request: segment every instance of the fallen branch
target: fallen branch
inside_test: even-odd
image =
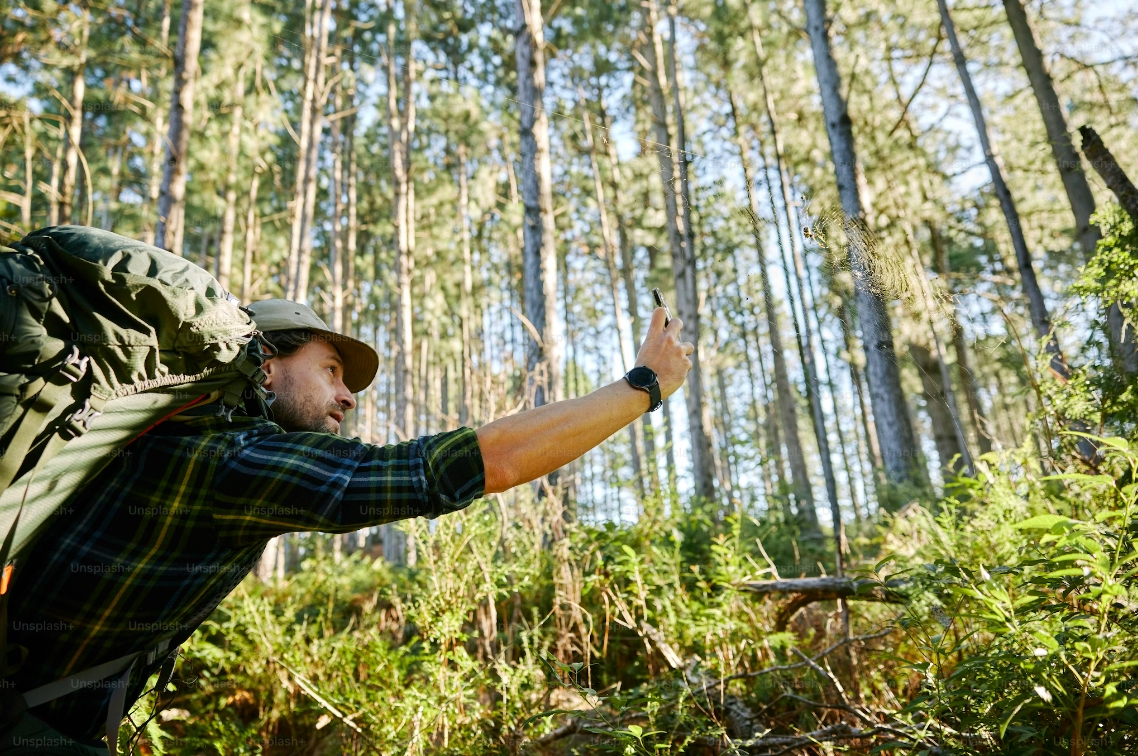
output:
[[[804,578],[746,582],[738,585],[740,590],[760,595],[787,594],[791,596],[790,600],[780,609],[775,621],[776,632],[784,630],[792,617],[802,608],[812,603],[829,600],[844,599],[896,603],[906,603],[907,597],[899,591],[907,585],[907,580],[891,580],[884,583],[875,580],[840,577],[823,577],[819,578]]]

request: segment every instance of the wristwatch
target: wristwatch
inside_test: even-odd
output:
[[[657,376],[655,372],[649,368],[642,366],[632,368],[623,378],[633,387],[649,394],[651,405],[648,412],[656,411],[663,405]]]

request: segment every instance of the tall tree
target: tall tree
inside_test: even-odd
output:
[[[1065,119],[1054,84],[1024,7],[1022,0],[1003,0],[1003,4],[1038,105],[1055,161],[1076,222],[1076,237],[1087,260],[1094,256],[1101,231],[1089,221],[1095,209],[1095,201]],[[1138,345],[1133,328],[1127,329],[1121,307],[1115,302],[1108,312],[1109,333],[1115,360],[1127,374],[1138,375]]]
[[[558,272],[555,228],[552,203],[552,169],[550,157],[549,124],[544,105],[544,95],[546,83],[544,22],[541,0],[515,0],[515,26],[517,30],[515,56],[517,74],[520,128],[521,196],[524,208],[523,231],[523,261],[524,313],[541,341],[531,338],[527,343],[527,369],[533,376],[533,407],[560,399],[562,395],[561,360],[562,346],[556,305]]]
[[[292,265],[288,280],[288,294],[290,299],[300,301],[307,300],[313,243],[315,203],[318,180],[318,162],[324,122],[324,110],[330,92],[326,85],[327,55],[332,0],[318,0],[312,19],[312,47],[306,69],[305,96],[302,106],[306,108],[307,132],[307,142],[298,150],[296,191],[292,230],[295,236],[290,236],[290,261]]]
[[[710,441],[705,425],[703,393],[699,360],[699,298],[693,233],[690,228],[690,206],[687,177],[686,146],[679,137],[683,115],[679,93],[673,93],[673,106],[676,126],[673,130],[665,93],[671,85],[678,89],[674,75],[672,85],[668,80],[662,39],[658,31],[659,15],[656,0],[647,0],[645,7],[642,50],[636,53],[638,61],[648,73],[649,95],[656,140],[651,150],[657,154],[665,203],[665,211],[676,296],[677,315],[683,320],[686,336],[696,347],[691,357],[693,366],[684,389],[691,441],[694,490],[698,498],[708,500],[713,497],[715,476]]]
[[[967,67],[967,61],[957,38],[955,26],[945,0],[938,0],[941,19],[951,47],[953,59],[962,82],[994,188],[1007,224],[1023,289],[1027,299],[1031,322],[1038,337],[1045,342],[1047,352],[1051,355],[1051,369],[1057,376],[1066,377],[1068,371],[1057,340],[1052,332],[1050,316],[1038,282],[1018,211],[992,144],[983,110]]]
[[[151,94],[153,99],[152,110],[153,123],[148,148],[150,158],[147,183],[147,205],[141,235],[144,242],[150,244],[155,243],[158,202],[160,197],[161,180],[163,176],[162,159],[166,152],[165,143],[165,110],[161,104],[161,88],[165,79],[170,52],[168,46],[171,17],[172,0],[163,0],[162,13],[159,25],[158,38],[158,50],[161,57]],[[144,67],[139,77],[144,89],[149,71]]]
[[[194,102],[198,72],[198,62],[201,45],[204,0],[183,0],[177,47],[175,51],[174,82],[166,144],[166,158],[158,205],[158,218],[155,237],[156,245],[182,255],[184,228],[185,196],[189,146],[193,124]]]
[[[415,436],[415,411],[413,331],[412,278],[415,259],[414,180],[411,167],[411,144],[416,124],[413,49],[414,7],[404,3],[405,38],[404,61],[401,82],[398,74],[396,22],[394,0],[388,0],[386,67],[388,128],[394,196],[396,307],[394,351],[395,357],[395,429],[401,440]]]
[[[736,145],[739,150],[748,202],[748,218],[751,224],[761,283],[761,295],[767,323],[769,340],[772,352],[778,413],[790,466],[791,486],[800,525],[805,532],[815,535],[819,532],[813,493],[799,432],[797,411],[798,396],[791,383],[786,363],[780,330],[778,308],[771,285],[768,262],[765,255],[762,226],[759,221],[759,204],[754,188],[754,179],[750,165],[749,153],[739,120],[737,97],[730,88],[728,94]]]
[[[841,79],[832,53],[827,21],[825,0],[804,0],[807,19],[807,31],[810,38],[841,205],[845,216],[844,225],[849,246],[849,264],[854,276],[857,315],[866,355],[866,370],[873,413],[886,477],[893,484],[923,484],[926,479],[900,381],[900,376],[893,339],[891,319],[885,302],[871,279],[868,256],[872,255],[858,183],[856,154],[851,121],[841,89]]]
[[[587,106],[583,91],[579,89],[579,99],[583,122],[583,130],[589,158],[604,250],[605,263],[609,281],[609,291],[613,305],[615,327],[624,370],[632,369],[635,359],[634,348],[629,341],[627,320],[625,310],[620,301],[620,276],[616,260],[619,253],[610,222],[593,130],[592,119]],[[642,464],[642,449],[637,431],[640,426],[635,423],[628,425],[633,470],[639,495],[643,498],[646,492],[645,477]]]
[[[75,63],[72,77],[70,97],[67,103],[67,128],[58,222],[62,224],[72,223],[72,206],[77,188],[77,184],[83,126],[89,37],[90,33],[90,11],[85,1],[78,4],[78,13],[74,23],[78,29],[72,34],[74,41]],[[87,222],[90,223],[89,213]]]
[[[224,289],[229,290],[236,214],[238,160],[240,152],[240,138],[243,118],[245,66],[241,66],[235,73],[230,117],[231,121],[227,141],[227,169],[223,187],[224,199],[224,207],[218,253],[218,281]]]

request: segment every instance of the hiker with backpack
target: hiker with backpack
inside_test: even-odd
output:
[[[332,331],[311,309],[299,303],[271,299],[240,308],[206,272],[175,255],[107,232],[66,226],[43,229],[0,251],[0,325],[16,337],[0,342],[0,567],[0,754],[116,754],[118,723],[157,671],[161,691],[172,674],[176,650],[258,563],[269,539],[291,531],[342,533],[416,516],[434,517],[463,509],[477,498],[537,479],[581,456],[677,391],[687,377],[693,345],[679,340],[682,323],[655,310],[634,369],[622,379],[581,397],[507,416],[474,430],[467,427],[382,447],[339,436],[340,424],[378,372],[378,354],[365,343]]]

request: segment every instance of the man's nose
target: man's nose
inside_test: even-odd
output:
[[[336,401],[346,410],[350,410],[355,408],[357,403],[354,396],[341,381],[337,381],[337,388]]]

